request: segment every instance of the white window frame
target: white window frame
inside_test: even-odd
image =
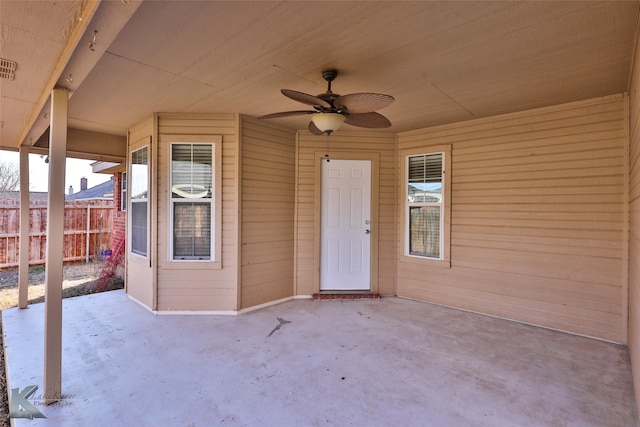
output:
[[[222,160],[222,136],[182,136],[184,137],[174,136],[167,144],[168,173],[167,182],[167,204],[168,212],[167,237],[168,245],[167,258],[169,262],[175,265],[182,263],[193,263],[192,265],[201,265],[205,268],[211,268],[218,269],[222,268],[221,259],[221,218],[222,214],[221,207],[221,196],[222,188],[221,184]],[[173,199],[172,194],[172,178],[173,174],[172,163],[172,148],[174,144],[210,145],[212,150],[212,197],[208,199],[188,199],[189,202],[206,200],[211,203],[211,246],[209,259],[174,259],[174,253],[173,246],[174,242],[173,233],[174,211],[174,202],[187,201],[183,199]]]
[[[150,232],[150,205],[149,201],[150,185],[150,173],[151,167],[150,146],[146,145],[131,151],[129,166],[130,171],[128,174],[128,187],[133,189],[133,181],[135,173],[130,172],[133,168],[133,154],[145,149],[147,152],[147,156],[146,193],[147,191],[146,197],[137,198],[133,197],[130,198],[131,207],[128,211],[128,215],[130,215],[128,236],[129,244],[129,252],[133,255],[144,258],[148,258],[149,254]],[[138,203],[145,203],[146,205],[147,222],[146,227],[146,247],[144,253],[134,249],[133,245],[134,241],[133,236],[134,229],[133,222],[133,205]]]
[[[403,238],[401,255],[405,262],[430,265],[451,268],[450,254],[451,240],[451,189],[450,183],[451,157],[451,145],[438,146],[401,150],[400,155],[400,184],[402,189],[399,193],[401,199],[400,204],[402,210],[400,234]],[[442,154],[442,202],[409,203],[409,185],[408,167],[410,157],[427,155]],[[440,206],[440,244],[439,257],[432,257],[427,255],[411,254],[409,250],[410,244],[409,225],[410,206]]]

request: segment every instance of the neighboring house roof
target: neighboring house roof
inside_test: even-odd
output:
[[[65,196],[65,200],[76,200],[99,199],[103,199],[113,200],[113,188],[114,182],[113,177],[110,180],[87,189],[78,192],[70,195]]]
[[[20,201],[20,191],[0,191],[0,201]],[[30,201],[48,201],[48,192],[29,192]]]
[[[110,180],[74,194],[65,196],[65,200],[85,200],[92,199],[113,200],[113,187],[114,183],[113,176]],[[12,202],[16,203],[20,201],[20,191],[0,191],[0,202]],[[29,192],[30,202],[46,202],[48,199],[48,192]]]

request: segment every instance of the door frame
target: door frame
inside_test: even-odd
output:
[[[325,156],[326,151],[314,151],[314,158],[314,234],[314,265],[313,288],[314,293],[320,292],[320,274],[321,266],[320,262],[321,248],[321,203],[322,167],[321,162],[326,159],[333,160],[367,160],[371,162],[371,212],[370,271],[370,291],[377,294],[379,289],[378,266],[379,222],[379,169],[380,157],[379,153],[345,151],[343,152],[332,152],[329,158]]]

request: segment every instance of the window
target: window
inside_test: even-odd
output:
[[[171,260],[188,260],[209,261],[214,259],[215,219],[214,203],[215,199],[214,166],[214,145],[198,143],[172,143],[171,148],[171,172],[170,183],[172,241],[171,248]]]
[[[444,152],[418,155],[408,156],[406,165],[407,175],[407,222],[408,227],[407,234],[407,255],[439,259],[443,259],[444,230],[443,169],[443,162]]]
[[[126,211],[127,201],[126,195],[127,193],[127,173],[122,171],[121,176],[121,211]]]
[[[131,153],[131,168],[130,172],[131,200],[131,210],[130,214],[131,232],[131,251],[137,255],[147,256],[148,224],[148,214],[149,168],[148,147],[144,147]]]

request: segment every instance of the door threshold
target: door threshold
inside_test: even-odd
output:
[[[366,299],[379,299],[381,298],[380,294],[374,293],[370,291],[358,291],[338,290],[334,291],[330,290],[321,291],[312,295],[313,300],[343,300]]]

